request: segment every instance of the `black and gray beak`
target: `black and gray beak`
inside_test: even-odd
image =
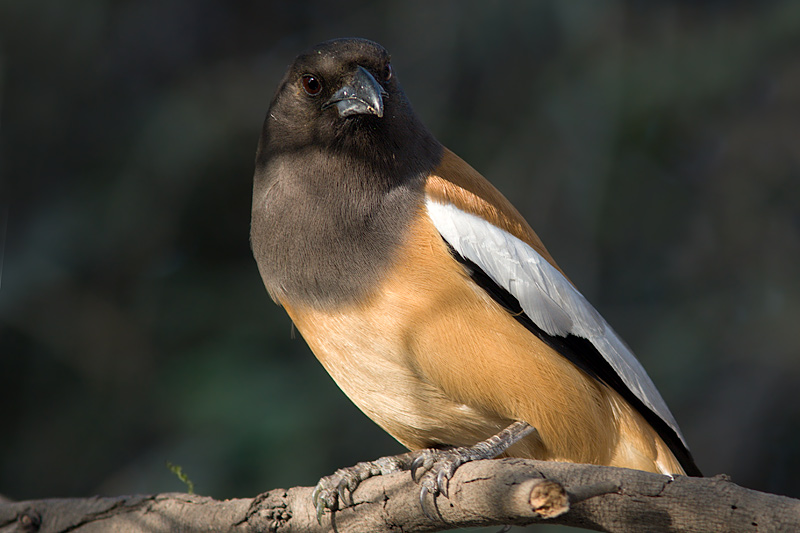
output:
[[[340,89],[323,105],[323,109],[335,105],[340,117],[363,114],[371,114],[381,118],[384,112],[383,97],[388,94],[372,75],[360,65],[356,70],[351,81],[347,83]]]

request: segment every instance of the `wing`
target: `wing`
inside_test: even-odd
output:
[[[466,267],[472,278],[496,300],[510,310],[521,323],[581,369],[618,392],[641,413],[661,436],[690,475],[700,475],[674,417],[650,378],[630,349],[611,327],[557,267],[536,235],[510,203],[479,174],[451,152],[447,151],[441,165],[428,181],[426,201],[427,212],[434,225],[458,260]]]
[[[558,268],[539,238],[511,203],[478,172],[446,148],[441,162],[425,185],[427,213],[454,256],[467,270],[474,281],[511,312],[512,316],[536,336],[589,375],[611,387],[631,404],[658,433],[689,475],[701,476],[675,419],[652,381],[626,344]]]
[[[430,198],[426,201],[428,213],[435,226],[446,242],[463,258],[474,264],[498,286],[515,298],[528,318],[548,336],[566,339],[572,335],[589,341],[619,377],[627,388],[648,408],[666,422],[685,443],[676,422],[652,381],[628,347],[602,317],[562,274],[529,245],[478,216],[462,211],[451,204],[441,204]]]

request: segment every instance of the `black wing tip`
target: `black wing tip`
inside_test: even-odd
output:
[[[690,456],[689,460],[691,461],[690,465],[681,465],[683,466],[687,476],[700,478],[705,477],[703,474],[694,462],[694,461]]]
[[[665,439],[665,442],[681,465],[686,475],[690,477],[696,477],[700,478],[705,477],[697,465],[691,453],[679,438],[677,444],[671,445]],[[677,439],[677,434],[675,436]]]

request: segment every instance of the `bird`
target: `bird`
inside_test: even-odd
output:
[[[623,467],[670,475],[702,475],[669,408],[633,352],[561,270],[525,218],[485,177],[438,141],[413,110],[394,71],[389,53],[379,44],[359,37],[328,40],[297,56],[278,85],[263,125],[255,159],[250,244],[268,295],[284,309],[323,367],[358,408],[408,449],[408,454],[362,463],[321,479],[314,494],[319,518],[325,509],[335,510],[364,478],[405,468],[422,487],[420,496],[444,494],[455,469],[466,461],[503,456]]]

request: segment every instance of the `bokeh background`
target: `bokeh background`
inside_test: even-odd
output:
[[[185,490],[164,463],[180,464],[200,493],[222,498],[251,496],[271,488],[310,484],[338,467],[402,450],[344,397],[264,291],[248,243],[253,157],[262,121],[276,85],[293,56],[323,39],[359,35],[379,41],[392,52],[395,69],[417,111],[440,140],[491,179],[525,214],[569,276],[632,346],[671,406],[705,474],[727,473],[746,487],[800,497],[800,3],[796,1],[646,1],[546,0],[514,2],[133,0],[2,0],[0,9],[0,494],[16,499]]]

